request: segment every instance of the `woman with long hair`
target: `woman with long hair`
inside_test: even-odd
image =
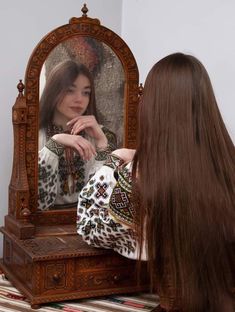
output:
[[[116,138],[114,134],[106,128],[100,125],[97,120],[94,83],[91,74],[85,65],[77,63],[71,60],[67,60],[57,65],[51,72],[48,78],[40,100],[39,127],[39,185],[38,189],[39,193],[38,199],[39,209],[44,210],[76,205],[79,192],[94,172],[102,166],[108,152],[112,151],[116,146]]]
[[[109,157],[107,162],[81,192],[78,204],[78,232],[89,244],[113,249],[126,257],[148,259],[151,284],[153,289],[159,293],[161,306],[167,310],[178,308],[187,312],[234,312],[232,289],[232,270],[234,265],[231,244],[235,238],[235,155],[234,145],[227,131],[219,111],[209,77],[203,65],[194,56],[176,53],[164,58],[155,64],[147,76],[139,109],[139,121],[138,142],[136,151],[126,149],[116,150]],[[100,190],[96,186],[102,175],[102,184],[106,183],[104,205],[97,203],[97,194]],[[93,206],[99,207],[99,218],[94,219],[92,215]],[[94,192],[89,192],[92,186]],[[122,194],[121,198],[116,196]]]

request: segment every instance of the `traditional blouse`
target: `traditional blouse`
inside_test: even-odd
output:
[[[107,159],[104,165],[89,181],[79,194],[77,216],[77,231],[83,238],[85,242],[96,247],[111,248],[124,256],[133,259],[139,259],[139,246],[137,240],[135,228],[135,212],[133,203],[131,199],[132,179],[132,162],[123,165],[123,160],[113,154],[107,156]],[[144,245],[141,257],[142,261],[146,259],[145,245]]]
[[[97,155],[92,157],[89,161],[84,161],[79,154],[69,147],[66,147],[51,138],[55,133],[63,133],[62,127],[52,126],[48,131],[40,130],[39,135],[39,152],[38,197],[38,209],[43,210],[54,209],[58,209],[62,207],[71,207],[77,204],[78,197],[79,193],[89,179],[104,163],[108,153],[109,153],[116,148],[116,135],[103,126],[102,129],[108,140],[108,145],[107,149],[101,151],[97,151]],[[94,140],[82,132],[82,136],[91,142],[95,146]]]

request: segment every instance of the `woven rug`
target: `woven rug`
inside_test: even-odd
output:
[[[132,295],[126,295],[108,296],[103,298],[87,299],[54,303],[43,305],[40,309],[36,310],[31,309],[30,305],[25,297],[15,288],[11,284],[5,277],[4,274],[0,274],[0,312],[36,312],[34,311],[45,312],[61,311],[70,312],[149,312],[153,310],[157,305],[157,297],[153,295],[145,293],[138,294]]]

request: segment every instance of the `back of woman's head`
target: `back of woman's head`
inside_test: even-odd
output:
[[[152,281],[155,282],[155,276],[160,285],[166,284],[166,271],[170,274],[173,287],[176,291],[175,295],[180,297],[182,301],[183,311],[208,312],[226,311],[221,309],[224,304],[228,304],[227,311],[233,311],[230,304],[231,268],[229,253],[229,240],[234,239],[235,195],[235,161],[234,146],[225,127],[218,108],[209,77],[203,65],[193,56],[177,53],[164,58],[154,65],[146,80],[143,97],[140,105],[139,120],[138,146],[134,164],[138,169],[138,178],[141,197],[140,218],[148,230],[146,235]]]
[[[62,101],[68,90],[80,74],[88,78],[91,86],[91,91],[89,103],[86,112],[86,114],[96,115],[96,110],[95,93],[93,77],[88,69],[85,65],[76,63],[76,61],[68,60],[58,64],[50,73],[47,79],[42,95],[40,99],[40,117],[39,128],[45,128],[52,123],[54,111],[58,103]]]

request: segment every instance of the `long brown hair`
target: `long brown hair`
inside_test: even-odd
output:
[[[50,73],[43,91],[42,95],[40,99],[39,128],[45,128],[52,123],[54,112],[56,107],[58,103],[62,101],[68,90],[68,89],[73,83],[79,75],[83,75],[89,79],[91,86],[91,91],[89,103],[85,114],[89,114],[94,115],[97,119],[96,106],[95,93],[94,82],[91,74],[87,67],[83,64],[79,64],[71,60],[68,60],[58,64]]]
[[[154,65],[147,77],[139,112],[139,124],[138,145],[134,161],[134,166],[138,171],[138,184],[141,200],[141,206],[137,207],[142,226],[140,233],[141,240],[146,236],[147,248],[152,284],[157,286],[157,290],[164,291],[169,275],[176,296],[180,299],[182,310],[192,312],[232,312],[232,297],[231,293],[232,283],[230,243],[234,237],[235,215],[235,149],[223,122],[218,108],[209,77],[203,65],[193,56],[176,53],[164,58]]]

